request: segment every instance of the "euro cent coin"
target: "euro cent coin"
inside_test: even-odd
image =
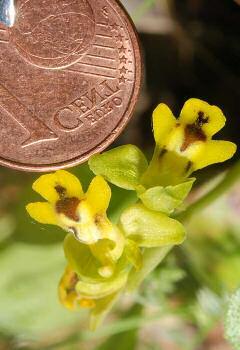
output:
[[[114,0],[18,0],[16,7],[16,19],[13,27],[8,28],[0,24],[0,164],[20,170],[31,171],[48,171],[73,166],[85,161],[93,154],[103,150],[114,141],[124,128],[132,115],[140,89],[141,75],[141,58],[137,35],[131,20],[121,5]]]

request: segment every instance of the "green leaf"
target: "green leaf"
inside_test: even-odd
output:
[[[94,282],[87,283],[89,282],[79,281],[76,286],[76,291],[82,296],[87,298],[100,299],[117,292],[125,285],[128,277],[128,273],[127,272],[123,272],[111,279],[108,279],[104,281],[93,283]]]
[[[151,210],[158,211],[168,214],[172,213],[176,208],[180,206],[191,190],[192,187],[195,180],[196,179],[192,178],[187,181],[183,183],[173,186],[169,186],[165,187],[159,186],[151,188],[147,190],[143,193],[139,194],[139,197],[145,206]]]
[[[229,302],[225,323],[225,333],[226,337],[229,341],[235,348],[236,350],[240,350],[240,297],[240,289],[238,289],[231,297]]]
[[[61,244],[41,246],[22,243],[11,243],[6,249],[1,250],[0,261],[0,330],[24,339],[30,339],[46,338],[48,333],[52,334],[59,331],[59,329],[66,329],[73,326],[83,317],[83,313],[72,313],[64,309],[58,300],[57,291],[57,286],[61,277],[65,264]]]
[[[184,241],[185,237],[185,229],[181,223],[173,219],[168,217],[164,214],[159,212],[155,212],[150,210],[146,208],[141,204],[136,204],[128,209],[121,215],[120,222],[122,229],[125,233],[127,237],[136,242],[139,246],[144,247],[150,247],[148,248],[176,244],[180,244]]]
[[[76,240],[72,234],[68,234],[64,241],[64,250],[66,258],[68,262],[74,271],[85,281],[95,281],[102,280],[102,278],[99,274],[99,269],[102,265],[100,263],[93,255],[91,251],[88,246]]]
[[[125,145],[113,149],[102,154],[95,155],[89,159],[89,166],[92,171],[97,175],[102,175],[107,181],[120,187],[129,190],[133,190],[137,189],[140,184],[141,177],[146,170],[148,166],[147,160],[141,150],[135,146],[131,145]]]

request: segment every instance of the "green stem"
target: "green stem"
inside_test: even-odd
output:
[[[127,292],[131,292],[139,287],[139,286],[143,281],[147,275],[153,271],[166,256],[172,248],[174,246],[170,245],[172,246],[168,246],[155,248],[146,249],[143,255],[142,268],[140,269],[136,272],[135,269],[132,269],[129,276],[127,286]]]
[[[178,214],[175,218],[181,222],[189,220],[192,216],[204,209],[217,199],[224,194],[239,180],[240,180],[240,161],[238,161],[226,174],[224,178],[220,181],[220,183],[205,195],[187,208],[183,213]]]

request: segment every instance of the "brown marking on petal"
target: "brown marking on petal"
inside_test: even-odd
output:
[[[162,158],[167,151],[164,147],[163,150],[162,148],[159,154],[158,158]]]
[[[185,171],[185,173],[188,173],[191,168],[193,164],[191,161],[189,161],[186,166]]]
[[[201,128],[203,125],[209,122],[209,117],[205,117],[205,116],[204,112],[200,111],[198,113],[198,117],[196,121],[196,125]]]
[[[198,113],[198,118],[197,118],[195,123],[186,125],[184,132],[185,133],[184,137],[184,141],[181,147],[181,152],[185,151],[191,144],[197,141],[206,141],[207,138],[205,134],[202,129],[202,126],[207,123],[208,123],[209,119],[209,117],[205,117],[204,112],[200,111]]]
[[[74,272],[73,272],[70,278],[70,285],[75,287],[75,286],[78,282],[79,280],[78,275]]]
[[[67,294],[74,292],[75,292],[75,288],[77,283],[78,283],[79,279],[77,274],[74,272],[73,271],[69,277],[68,286],[66,286],[66,290]]]
[[[103,224],[101,223],[105,220],[104,219],[103,215],[99,214],[97,214],[94,219],[94,221],[97,226]]]
[[[70,198],[64,198],[59,200],[56,204],[56,209],[57,213],[61,213],[65,215],[67,217],[75,221],[79,221],[79,217],[76,212],[78,206],[80,202],[80,201],[78,198],[74,197]]]
[[[60,185],[56,185],[55,188],[56,191],[61,199],[65,197],[66,195],[66,188],[65,188]]]

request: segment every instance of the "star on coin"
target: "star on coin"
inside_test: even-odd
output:
[[[127,59],[126,56],[122,56],[121,58],[120,56],[120,63],[122,63],[126,64],[127,63]]]
[[[125,74],[129,71],[123,66],[120,70],[120,73],[124,75]]]
[[[126,79],[123,75],[119,78],[119,83],[121,84],[122,83],[126,83],[127,80]]]
[[[119,53],[121,53],[125,54],[127,49],[123,46],[125,45],[122,45],[119,49]]]
[[[116,37],[117,41],[122,42],[124,38],[124,36],[123,36],[119,33]]]

